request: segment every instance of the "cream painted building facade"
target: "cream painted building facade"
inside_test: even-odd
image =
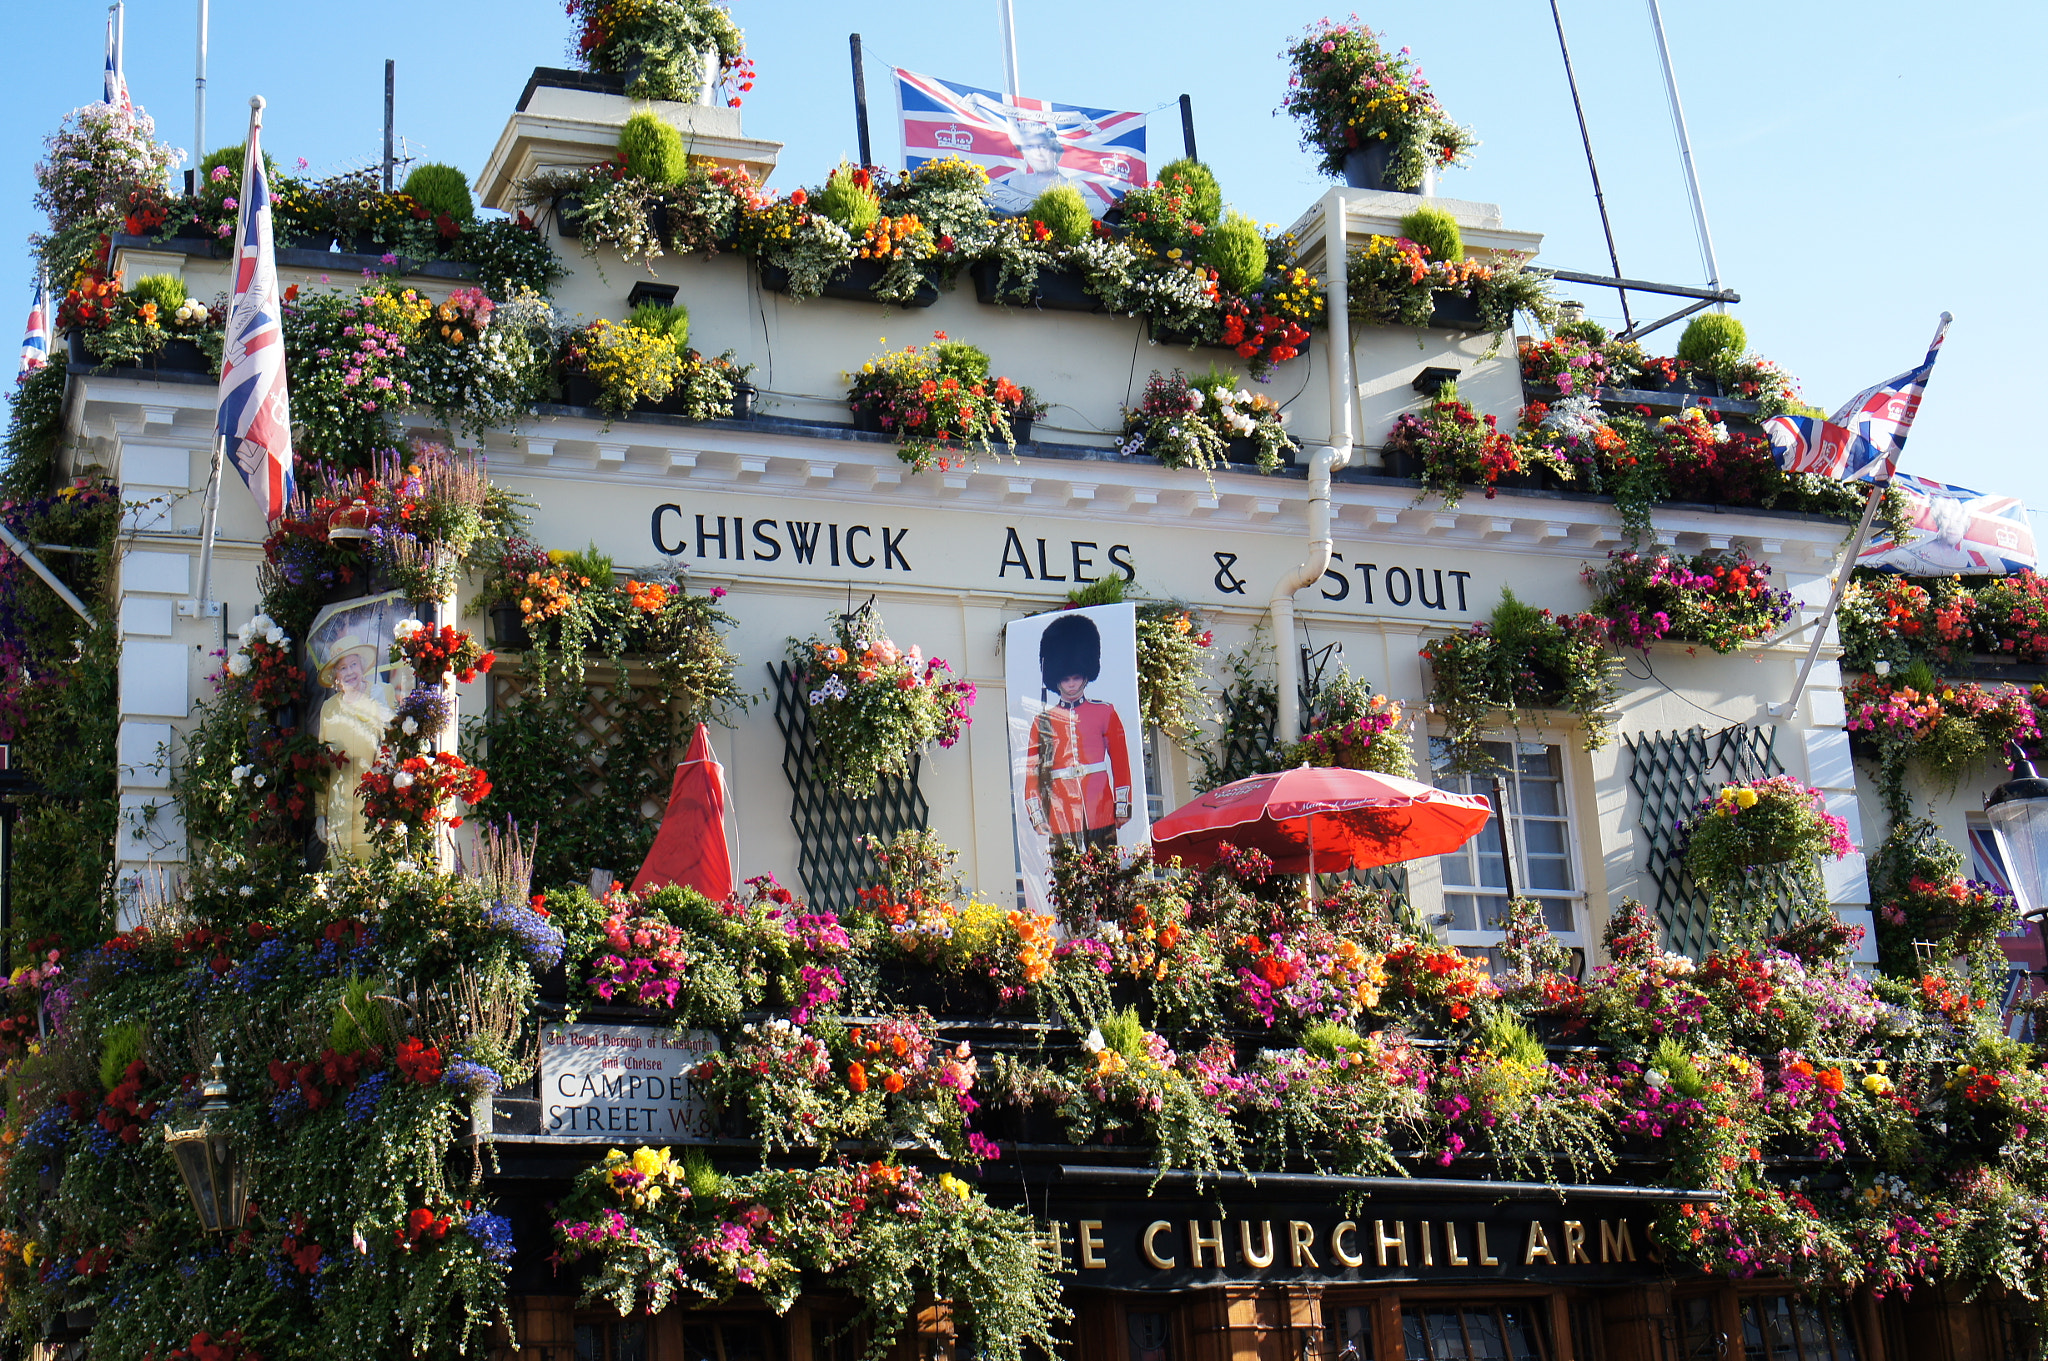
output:
[[[1523,399],[1512,344],[1444,330],[1373,326],[1353,333],[1350,381],[1332,385],[1325,334],[1270,380],[1304,451],[1280,474],[1174,471],[1114,453],[1122,412],[1154,369],[1201,368],[1230,354],[1154,346],[1140,320],[981,305],[965,283],[925,310],[825,299],[798,304],[765,290],[748,259],[662,256],[652,271],[690,309],[692,346],[754,363],[761,419],[704,423],[545,407],[515,429],[450,440],[485,452],[493,478],[531,502],[532,538],[554,548],[596,544],[623,568],[681,564],[693,587],[724,586],[746,685],[763,691],[789,640],[825,632],[829,618],[872,597],[895,639],[946,659],[981,690],[976,722],[959,745],[924,760],[920,784],[936,834],[962,851],[967,881],[994,896],[1015,889],[1001,628],[1092,577],[1126,570],[1149,595],[1184,599],[1215,630],[1212,681],[1226,653],[1270,627],[1269,596],[1310,553],[1316,510],[1308,460],[1348,420],[1360,447],[1329,487],[1330,570],[1296,597],[1290,647],[1339,645],[1348,668],[1410,707],[1419,771],[1429,770],[1425,641],[1486,617],[1505,587],[1536,606],[1576,612],[1591,601],[1580,572],[1624,541],[1614,506],[1596,497],[1506,491],[1450,508],[1379,472],[1378,446],[1397,415],[1425,403],[1413,382],[1424,367],[1456,368],[1464,398],[1510,425]],[[187,852],[171,787],[180,748],[225,640],[253,612],[264,524],[232,476],[223,494],[214,577],[217,617],[198,604],[198,538],[214,393],[212,385],[87,372],[74,376],[68,411],[76,467],[113,477],[130,504],[120,575],[122,874],[129,885],[179,865]],[[1856,789],[1831,645],[1792,714],[1774,718],[1766,707],[1790,694],[1808,635],[1724,657],[1671,645],[1629,660],[1618,700],[1617,742],[1588,753],[1569,715],[1501,734],[1524,746],[1517,879],[1562,904],[1568,940],[1593,953],[1610,904],[1626,894],[1659,904],[1649,856],[1659,804],[1640,793],[1689,748],[1668,739],[1695,729],[1768,746],[1779,767],[1823,789],[1861,842]],[[987,349],[995,369],[1055,404],[1028,453],[913,474],[886,439],[846,428],[846,372],[882,350],[928,339],[936,329]],[[1687,552],[1737,546],[1766,561],[1814,619],[1849,526],[1816,517],[1669,505],[1657,509],[1658,540]],[[795,882],[799,849],[772,698],[714,739],[731,787],[735,868]],[[516,180],[538,168],[581,166],[606,154],[631,106],[622,97],[531,86],[477,181],[486,206],[509,208]],[[565,318],[623,317],[639,267],[564,240],[556,308]],[[1339,206],[1351,246],[1393,227],[1413,197],[1333,189],[1295,224],[1299,240],[1324,242]],[[741,136],[736,111],[664,105],[702,153],[767,174],[779,148]],[[122,248],[113,263],[128,274],[179,273],[201,298],[225,291],[227,263],[205,256]],[[1471,862],[1411,864],[1416,905],[1471,924]],[[1539,251],[1541,236],[1508,228],[1492,205],[1433,199],[1458,217],[1469,247]],[[1162,742],[1152,762],[1164,808],[1189,798],[1198,762]],[[1828,867],[1830,894],[1846,920],[1868,919],[1861,855]],[[279,266],[283,284],[353,284],[356,259],[309,260],[292,253]],[[416,276],[407,282],[442,298],[460,279]]]

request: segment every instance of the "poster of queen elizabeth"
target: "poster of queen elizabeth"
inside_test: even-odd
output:
[[[411,670],[406,664],[389,662],[398,624],[413,618],[416,611],[400,592],[332,604],[321,611],[308,633],[306,670],[317,688],[309,733],[340,753],[346,761],[330,773],[315,799],[316,831],[332,857],[364,858],[374,852],[357,787],[363,774],[373,766],[399,703],[412,686]]]

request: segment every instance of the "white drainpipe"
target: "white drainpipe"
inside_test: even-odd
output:
[[[1283,742],[1295,742],[1300,736],[1298,651],[1294,636],[1294,593],[1319,581],[1329,566],[1333,549],[1331,495],[1331,474],[1347,465],[1352,457],[1355,384],[1352,372],[1348,302],[1346,203],[1341,189],[1331,189],[1324,202],[1327,370],[1331,442],[1311,451],[1308,478],[1308,559],[1278,581],[1269,603],[1276,652],[1278,696],[1278,738]]]

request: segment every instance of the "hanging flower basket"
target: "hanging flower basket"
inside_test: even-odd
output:
[[[1704,802],[1684,829],[1686,838],[1685,867],[1702,885],[1716,885],[1737,879],[1748,870],[1843,856],[1854,850],[1845,820],[1827,811],[1824,795],[1787,775],[1749,783],[1728,785]]]

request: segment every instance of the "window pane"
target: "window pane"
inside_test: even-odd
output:
[[[1563,812],[1561,784],[1549,781],[1525,780],[1519,786],[1519,810],[1528,815],[1535,816],[1563,817]]]
[[[1473,1361],[1508,1361],[1498,1320],[1491,1311],[1469,1309],[1464,1311],[1463,1322],[1467,1347],[1467,1356]]]
[[[718,1353],[718,1341],[714,1325],[700,1324],[685,1324],[682,1330],[684,1361],[720,1361]]]
[[[1561,754],[1558,747],[1539,743],[1526,742],[1519,744],[1517,772],[1524,777],[1547,778],[1555,779],[1561,777]]]
[[[721,1328],[725,1354],[723,1361],[765,1361],[767,1354],[765,1332],[760,1326],[749,1324],[728,1324]]]
[[[1578,929],[1574,905],[1570,900],[1556,899],[1540,899],[1546,923],[1553,932],[1566,934],[1575,933]]]
[[[1516,887],[1524,891],[1569,891],[1572,887],[1569,860],[1563,857],[1546,856],[1528,858],[1526,882]]]
[[[1374,1361],[1373,1326],[1374,1306],[1352,1306],[1344,1309],[1341,1316],[1341,1342],[1337,1361]]]
[[[644,1319],[635,1318],[621,1321],[614,1326],[613,1351],[612,1361],[647,1361],[646,1324]]]
[[[574,1324],[574,1348],[576,1361],[609,1361],[605,1354],[604,1343],[604,1326],[600,1323],[579,1323]]]
[[[1567,848],[1566,828],[1564,822],[1538,819],[1525,819],[1518,826],[1524,854],[1528,856],[1555,856],[1564,854]]]
[[[1680,1302],[1681,1354],[1685,1361],[1720,1361],[1720,1349],[1713,1317],[1712,1302],[1704,1298],[1694,1298]]]
[[[1129,1339],[1131,1361],[1167,1361],[1170,1355],[1169,1336],[1169,1317],[1164,1311],[1127,1311],[1127,1328]]]

